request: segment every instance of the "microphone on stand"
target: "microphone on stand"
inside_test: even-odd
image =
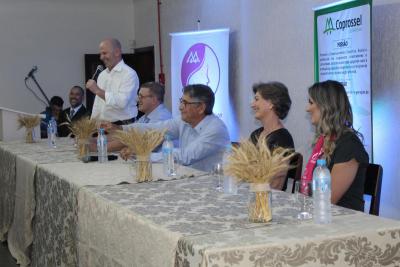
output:
[[[32,77],[34,73],[38,70],[38,68],[35,64],[35,66],[33,66],[31,70],[30,70],[28,74],[25,78],[25,80],[26,80]]]
[[[38,69],[38,68],[35,64],[29,72],[27,76],[26,78],[25,76],[25,84],[28,89],[33,93],[36,98],[40,99],[40,101],[44,102],[43,100],[39,98],[36,94],[27,84],[27,80],[30,78],[32,79],[38,88],[40,92],[45,99],[46,101],[47,107],[50,107],[50,101],[49,99],[43,90],[40,86],[35,77],[34,74]]]
[[[97,76],[104,70],[104,67],[102,65],[98,65],[92,77],[92,80],[97,80]]]

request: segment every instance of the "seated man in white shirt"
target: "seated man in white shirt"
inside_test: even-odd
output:
[[[97,80],[97,82],[91,79],[87,81],[86,86],[90,91],[96,95],[93,106],[91,118],[95,118],[100,120],[113,122],[118,125],[128,124],[133,122],[137,114],[137,92],[139,85],[139,80],[135,71],[127,65],[126,65],[122,59],[121,43],[115,39],[105,39],[100,44],[100,58],[107,68],[101,72]]]
[[[214,93],[208,86],[199,84],[185,86],[183,91],[183,95],[180,101],[179,109],[182,116],[162,122],[142,124],[143,123],[136,123],[119,127],[125,130],[130,128],[147,129],[167,129],[167,134],[173,139],[179,139],[179,147],[174,152],[181,164],[205,171],[211,171],[216,162],[221,162],[223,153],[227,145],[230,144],[230,138],[225,124],[216,116],[212,112],[214,104]],[[129,156],[125,148],[120,154],[125,158]]]
[[[170,111],[163,105],[165,92],[164,86],[159,83],[155,82],[147,82],[141,86],[138,96],[138,109],[145,114],[137,120],[137,123],[154,123],[167,120],[172,118]],[[108,145],[108,151],[119,151],[125,147],[122,143],[116,140],[111,140]]]

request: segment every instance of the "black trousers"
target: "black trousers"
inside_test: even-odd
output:
[[[121,126],[122,125],[127,125],[135,122],[135,117],[132,118],[124,120],[117,120],[119,121],[112,122],[113,124]]]

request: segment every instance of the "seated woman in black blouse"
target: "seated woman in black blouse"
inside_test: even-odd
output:
[[[258,142],[259,138],[267,138],[267,145],[272,151],[275,147],[294,148],[294,143],[291,135],[287,129],[285,129],[281,121],[287,116],[291,106],[291,100],[288,93],[288,90],[284,84],[277,82],[270,82],[266,83],[255,84],[253,87],[254,99],[251,105],[252,109],[253,109],[255,118],[260,121],[263,127],[260,128],[251,133],[250,139],[255,144]],[[274,178],[270,186],[275,189],[281,190],[285,181],[286,173]]]
[[[368,155],[365,150],[363,145],[358,136],[362,136],[357,131],[353,129],[353,118],[352,111],[346,91],[342,84],[336,81],[329,80],[324,82],[316,83],[309,88],[309,102],[307,110],[311,118],[311,123],[315,126],[316,132],[316,139],[312,154],[306,166],[302,179],[308,180],[312,181],[312,172],[315,166],[315,163],[318,158],[326,158],[328,167],[331,172],[331,188],[332,192],[331,199],[331,203],[356,210],[363,211],[364,207],[363,195],[366,166],[369,160]]]

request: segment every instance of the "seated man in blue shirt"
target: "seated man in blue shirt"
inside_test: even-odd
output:
[[[143,112],[145,114],[135,122],[142,123],[153,123],[166,120],[172,118],[170,111],[165,107],[164,102],[164,97],[165,91],[164,86],[159,83],[155,82],[149,82],[142,84],[138,94],[138,107],[139,111]]]
[[[181,117],[176,118],[161,122],[144,124],[138,123],[122,126],[123,129],[135,128],[144,129],[167,129],[167,134],[173,139],[179,139],[179,148],[175,152],[181,164],[205,171],[211,171],[216,162],[221,162],[224,149],[230,142],[229,134],[225,125],[219,118],[212,113],[215,98],[213,92],[208,86],[199,84],[185,86],[183,90],[183,95],[180,101],[179,109],[181,113]],[[127,156],[122,150],[123,157]]]
[[[134,123],[154,123],[167,120],[172,118],[170,111],[163,105],[165,92],[164,86],[159,83],[155,82],[149,82],[142,84],[138,94],[138,110],[145,114]],[[108,151],[119,151],[125,147],[121,142],[115,140],[111,140],[108,145]]]

